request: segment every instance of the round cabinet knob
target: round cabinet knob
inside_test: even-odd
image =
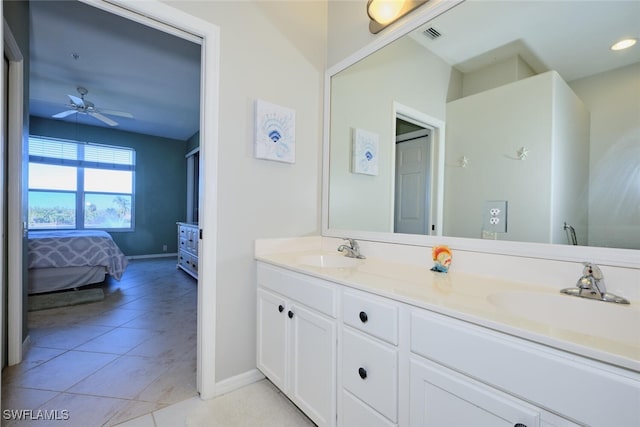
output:
[[[278,310],[281,314],[284,310],[284,307],[281,305],[278,306]]]
[[[288,316],[290,319],[293,318],[294,314],[291,310],[289,311],[288,312]]]
[[[361,379],[363,379],[363,380],[367,378],[367,372],[365,368],[360,367],[358,371],[358,373]]]
[[[359,313],[359,317],[362,323],[366,323],[368,320],[368,316],[366,312],[362,311]]]
[[[513,426],[516,427],[528,427],[525,424],[521,423],[517,423]]]

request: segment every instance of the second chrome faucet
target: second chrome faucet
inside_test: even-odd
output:
[[[622,297],[608,293],[605,286],[603,273],[597,265],[587,262],[583,262],[584,267],[582,275],[578,280],[575,287],[562,289],[561,292],[568,295],[622,304],[629,304],[629,301]]]

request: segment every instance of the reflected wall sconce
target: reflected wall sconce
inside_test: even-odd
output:
[[[368,0],[367,5],[367,13],[370,19],[369,29],[372,34],[376,34],[389,25],[428,1],[429,0]]]

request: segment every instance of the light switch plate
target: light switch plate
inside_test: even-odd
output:
[[[487,231],[497,233],[507,233],[507,224],[508,202],[501,200],[497,201],[485,201],[483,213],[483,231]]]

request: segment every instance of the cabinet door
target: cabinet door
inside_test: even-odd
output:
[[[286,350],[288,343],[286,331],[287,311],[287,305],[285,299],[259,288],[257,295],[257,367],[266,376],[281,390],[285,390],[285,378],[287,362],[287,354]]]
[[[536,427],[540,426],[539,413],[536,408],[497,390],[484,385],[435,363],[422,359],[412,358],[410,364],[411,379],[410,394],[410,426],[453,427],[464,426],[485,427]]]
[[[335,321],[308,309],[301,305],[293,303],[286,316],[290,317],[291,337],[291,376],[289,384],[290,398],[319,426],[332,426],[336,424],[336,346],[337,338]]]

